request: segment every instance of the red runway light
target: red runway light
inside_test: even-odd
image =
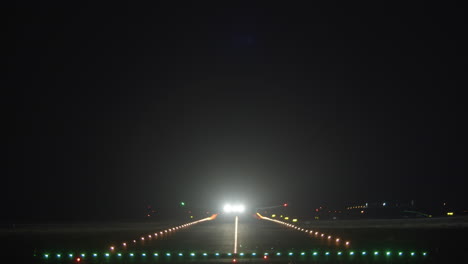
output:
[[[76,260],[76,262],[81,262],[81,258],[79,256]]]

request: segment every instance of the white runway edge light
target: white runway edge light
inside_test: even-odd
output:
[[[223,208],[223,209],[225,213],[243,213],[245,210],[245,206],[241,204],[235,205],[226,204]]]

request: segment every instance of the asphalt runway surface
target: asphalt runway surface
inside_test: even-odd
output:
[[[24,247],[20,254],[31,254],[33,263],[182,263],[224,263],[228,262],[249,263],[439,263],[452,258],[460,259],[456,252],[464,252],[466,229],[429,230],[425,229],[360,229],[318,228],[314,231],[311,225],[282,224],[248,215],[239,215],[236,240],[235,215],[220,215],[216,219],[205,221],[188,226],[184,226],[180,223],[149,224],[141,228],[127,230],[119,228],[98,228],[101,232],[86,229],[61,231],[36,232],[35,239],[27,239],[35,232],[25,232],[20,236],[1,237]]]

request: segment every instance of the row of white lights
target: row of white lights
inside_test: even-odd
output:
[[[71,258],[75,256],[78,258],[84,258],[88,256],[97,257],[100,255],[107,257],[116,256],[118,257],[127,256],[133,257],[139,255],[143,257],[152,255],[156,257],[164,255],[168,257],[174,255],[182,256],[189,255],[193,257],[197,256],[211,256],[213,255],[218,257],[226,255],[231,257],[234,253],[215,253],[211,254],[205,252],[203,253],[197,253],[193,252],[189,253],[172,253],[168,252],[164,254],[165,253],[143,253],[139,254],[135,253],[111,253],[107,252],[100,254],[96,253],[90,254],[80,253],[82,254],[73,254],[71,253],[67,255]],[[417,253],[413,251],[409,252],[397,251],[349,251],[348,252],[338,251],[335,253],[329,251],[321,252],[314,251],[309,253],[309,255],[317,256],[322,255],[328,256],[332,254],[335,254],[339,256],[346,255],[352,256],[356,255],[360,255],[364,256],[371,255],[377,256],[381,255],[390,256],[394,255],[401,256],[407,255],[412,256],[426,256],[429,254],[427,252],[423,252]],[[284,253],[290,256],[297,255],[304,256],[308,254],[304,251],[300,252],[293,253],[295,252]],[[271,253],[265,252],[262,256],[267,256],[272,255],[280,256],[283,254],[280,252],[269,252]],[[250,253],[244,253],[242,252],[237,255],[242,256],[240,257],[249,255],[253,256],[257,256],[257,253],[254,252]],[[55,258],[61,258],[66,256],[66,254],[57,253]],[[47,259],[53,255],[48,253],[44,253],[43,257]],[[258,254],[262,255],[262,253]]]
[[[339,238],[334,238],[330,235],[326,235],[325,233],[321,233],[317,231],[310,230],[302,228],[299,227],[289,223],[274,219],[269,218],[261,215],[258,213],[256,214],[262,219],[274,222],[287,226],[296,230],[300,231],[313,235],[323,237],[321,238],[327,237],[328,241],[329,240],[335,239],[335,242],[338,243],[342,240]],[[347,241],[345,243],[346,246],[349,246],[351,242]]]
[[[165,234],[174,232],[185,227],[188,227],[195,224],[206,221],[213,220],[215,219],[217,215],[213,215],[210,217],[191,222],[174,227],[169,228],[161,231],[149,234],[145,236],[141,236],[140,238],[132,240],[132,241],[135,245],[138,241],[145,241],[146,236],[149,239],[156,238]],[[125,248],[130,244],[126,242],[121,242],[121,246]],[[116,246],[111,246],[108,248],[112,251],[116,250]]]

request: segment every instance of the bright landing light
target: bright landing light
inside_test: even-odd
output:
[[[243,205],[234,205],[226,204],[223,209],[225,213],[243,213],[245,210],[245,206]]]

